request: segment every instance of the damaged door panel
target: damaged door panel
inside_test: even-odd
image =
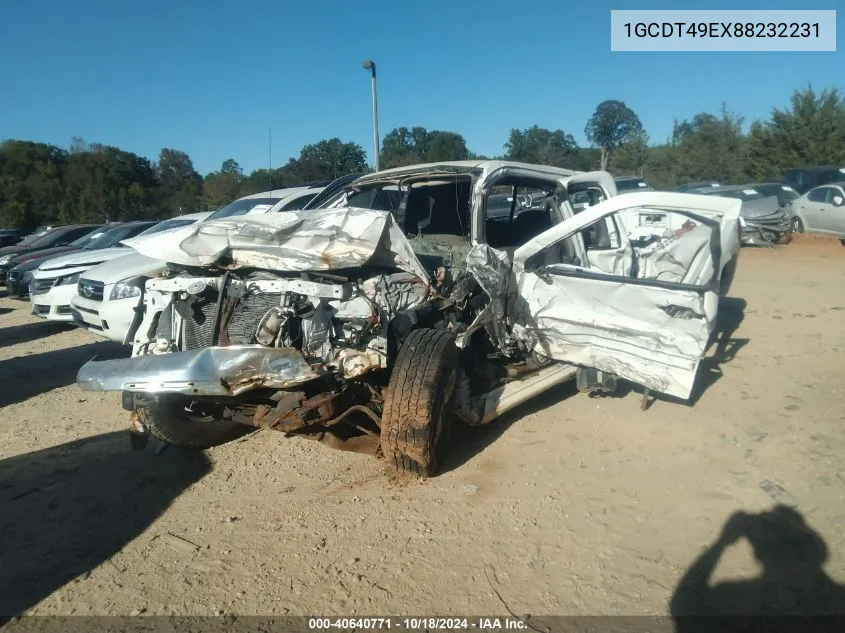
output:
[[[674,193],[642,192],[613,198],[587,210],[544,233],[514,252],[520,310],[514,317],[535,334],[541,351],[554,359],[613,373],[652,390],[685,399],[690,397],[699,363],[715,322],[717,310],[723,222],[737,221],[740,202]],[[576,233],[623,211],[643,208],[686,215],[692,225],[684,232],[644,246],[631,247],[634,274],[609,274],[592,266],[574,263],[561,254],[561,245]],[[624,233],[618,237],[625,244],[628,240]]]

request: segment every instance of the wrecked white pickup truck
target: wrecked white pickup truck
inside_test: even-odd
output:
[[[201,448],[221,443],[252,427],[271,428],[351,450],[381,454],[396,469],[426,476],[436,473],[445,452],[453,417],[473,426],[483,424],[541,392],[577,376],[582,390],[612,391],[618,377],[680,399],[688,399],[717,314],[719,299],[731,283],[739,247],[739,200],[676,193],[646,192],[617,196],[612,176],[604,172],[579,173],[550,167],[495,161],[465,161],[398,168],[361,177],[316,210],[224,219],[125,242],[139,252],[168,262],[167,270],[144,286],[142,318],[134,335],[133,358],[90,362],[78,372],[82,389],[121,391],[138,433],[150,433],[172,444]],[[631,240],[623,218],[637,216],[632,210],[684,216],[683,228]],[[595,188],[605,200],[576,214],[568,201],[573,193]],[[488,210],[489,196],[509,200],[510,209]],[[520,204],[527,197],[543,201],[542,205]]]

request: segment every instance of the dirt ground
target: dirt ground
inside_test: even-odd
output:
[[[635,391],[617,399],[589,399],[569,386],[557,389],[485,428],[459,430],[445,474],[421,483],[392,482],[378,460],[265,431],[197,455],[179,449],[132,451],[127,437],[128,417],[115,394],[82,393],[74,384],[77,368],[93,356],[118,357],[129,352],[82,331],[37,322],[24,303],[0,297],[0,613],[73,614],[507,614],[661,614],[711,600],[727,611],[736,599],[803,609],[807,586],[835,588],[845,580],[845,293],[845,249],[838,242],[806,239],[773,249],[744,249],[726,312],[738,325],[725,348],[703,364],[694,405],[657,401],[645,412]],[[739,581],[708,594],[705,572],[699,584],[682,579],[700,554],[716,570],[709,582]],[[737,510],[755,514],[781,505],[772,513],[728,520]],[[819,611],[830,607],[812,590]]]

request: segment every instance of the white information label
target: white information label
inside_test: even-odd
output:
[[[721,51],[744,52],[784,51],[836,51],[836,10],[611,10],[611,51]]]

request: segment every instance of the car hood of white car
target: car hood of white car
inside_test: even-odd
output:
[[[83,251],[77,252],[69,255],[53,258],[41,264],[38,268],[39,271],[57,271],[67,268],[75,268],[87,266],[94,266],[107,261],[122,257],[133,252],[132,249],[125,247],[115,247],[111,248]]]
[[[106,285],[112,284],[122,280],[144,275],[150,275],[166,265],[162,261],[142,255],[129,248],[123,248],[124,254],[118,258],[102,263],[87,270],[82,277],[86,279],[101,282]]]

